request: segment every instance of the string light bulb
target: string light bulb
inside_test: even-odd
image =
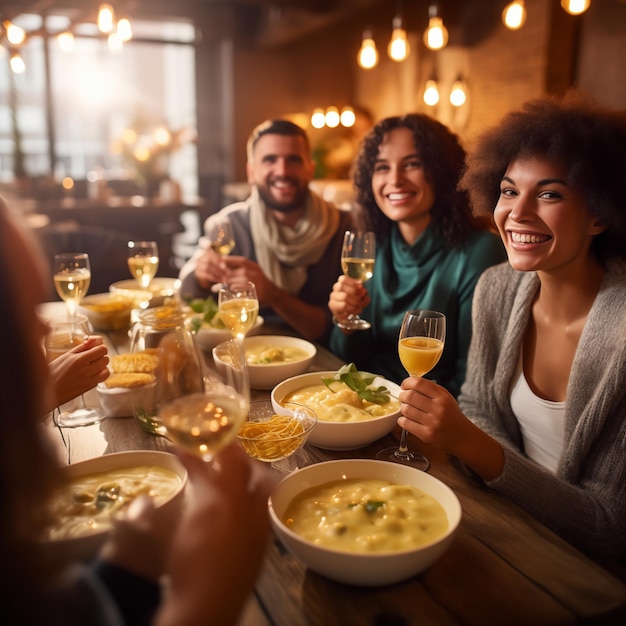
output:
[[[507,4],[502,13],[502,20],[505,26],[510,30],[519,30],[525,23],[527,15],[524,0],[515,0]]]
[[[440,97],[437,83],[435,79],[431,77],[426,83],[424,92],[423,99],[426,105],[431,106],[435,106],[439,101]]]
[[[110,4],[104,3],[99,6],[97,22],[98,28],[102,33],[112,33],[114,29],[115,19],[115,15],[113,7]]]
[[[60,49],[65,52],[72,52],[74,49],[75,40],[74,42],[74,36],[72,32],[68,30],[60,33],[57,36],[57,41]]]
[[[349,106],[346,106],[342,108],[340,116],[340,121],[341,125],[347,128],[351,127],[355,124],[356,120],[356,116],[353,108]]]
[[[456,107],[459,107],[465,104],[467,97],[464,82],[460,76],[453,82],[452,86],[449,99],[451,104]]]
[[[404,60],[408,57],[410,51],[410,47],[408,42],[406,30],[402,26],[402,18],[398,16],[393,19],[392,26],[392,35],[388,47],[388,55],[393,61],[400,62]]]
[[[132,27],[129,19],[125,18],[120,18],[117,23],[117,34],[121,40],[121,41],[125,43],[131,40],[133,35],[132,31]]]
[[[359,49],[357,60],[360,67],[364,69],[371,69],[377,65],[379,56],[374,40],[373,40],[371,31],[364,31],[360,51]]]
[[[338,108],[335,106],[331,106],[326,109],[325,120],[326,125],[330,128],[335,128],[339,125],[340,121],[340,116]]]
[[[589,8],[591,0],[561,0],[561,5],[564,10],[568,13],[572,15],[579,15],[585,12]]]
[[[311,116],[311,124],[313,128],[320,129],[324,127],[325,123],[325,114],[323,108],[315,108]]]
[[[4,26],[6,33],[6,38],[9,43],[14,46],[20,45],[25,41],[26,37],[25,30],[21,27],[7,20],[4,22]]]
[[[437,6],[434,4],[429,6],[429,22],[428,27],[424,33],[424,44],[431,50],[439,50],[445,47],[448,41],[448,32],[443,22],[442,18],[438,16]]]
[[[11,54],[9,63],[12,71],[15,74],[21,74],[25,72],[26,68],[25,62],[22,58],[19,53],[15,52]]]

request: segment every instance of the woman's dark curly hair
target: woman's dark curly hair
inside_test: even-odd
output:
[[[606,230],[593,238],[592,251],[601,262],[614,258],[626,259],[626,212],[623,179],[626,174],[626,119],[622,113],[607,111],[579,92],[572,90],[561,97],[546,96],[526,103],[521,110],[507,113],[499,124],[485,132],[477,141],[467,160],[467,167],[459,185],[470,194],[473,208],[477,215],[492,215],[499,198],[501,181],[510,163],[520,157],[540,156],[564,163],[568,171],[568,184],[582,195],[590,213],[606,226]]]
[[[472,214],[467,193],[456,188],[465,163],[465,152],[456,135],[441,123],[424,114],[413,113],[402,116],[389,117],[378,122],[363,140],[353,166],[352,176],[356,199],[362,215],[357,214],[354,219],[363,221],[367,227],[375,231],[381,241],[389,235],[393,222],[380,209],[376,203],[372,188],[372,177],[380,146],[386,134],[398,128],[406,128],[412,132],[416,151],[422,161],[427,179],[433,187],[435,199],[431,212],[434,228],[443,238],[448,249],[465,241],[471,232],[479,226]]]

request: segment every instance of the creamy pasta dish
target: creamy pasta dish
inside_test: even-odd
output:
[[[153,498],[156,507],[165,502],[177,492],[183,481],[174,471],[158,466],[136,466],[76,477],[54,493],[48,505],[49,522],[44,532],[44,539],[61,539],[75,537],[105,530],[111,527],[114,517],[122,514],[135,498],[144,494]]]
[[[381,404],[372,403],[360,398],[357,392],[351,389],[343,382],[338,380],[333,382],[328,386],[321,382],[318,384],[305,386],[290,393],[281,399],[281,404],[285,402],[296,402],[310,407],[315,411],[319,421],[340,422],[351,422],[362,421],[390,414],[398,410],[400,406],[398,399],[391,397],[388,402]]]
[[[448,528],[448,516],[441,504],[431,496],[413,486],[396,484],[376,479],[349,479],[334,481],[305,490],[290,502],[283,517],[284,524],[294,532],[315,544],[342,551],[362,553],[381,553],[408,550],[427,544],[443,536]]]

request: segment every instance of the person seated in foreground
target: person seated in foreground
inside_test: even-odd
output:
[[[476,287],[473,310],[473,332],[466,379],[457,402],[444,388],[427,379],[409,378],[402,381],[400,426],[422,440],[458,458],[490,487],[511,497],[537,519],[596,559],[623,560],[626,553],[626,218],[622,175],[626,168],[626,126],[610,113],[572,90],[562,99],[545,98],[527,103],[522,109],[510,113],[477,140],[461,184],[471,195],[474,208],[493,215],[510,262],[486,270]]]
[[[466,194],[456,189],[464,165],[465,153],[456,135],[438,121],[424,114],[409,114],[401,117],[389,117],[378,122],[363,141],[352,173],[358,203],[363,211],[353,220],[376,233],[376,260],[372,278],[364,283],[342,274],[333,286],[327,303],[336,321],[343,322],[352,314],[358,314],[371,323],[371,329],[348,332],[335,327],[331,333],[330,349],[343,360],[354,362],[359,369],[375,373],[399,383],[407,374],[398,357],[397,341],[404,314],[409,309],[432,309],[445,313],[447,320],[447,335],[442,358],[429,375],[456,396],[464,379],[471,334],[471,305],[475,285],[483,269],[506,260],[506,254],[496,234],[487,231],[473,218]]]
[[[247,176],[252,188],[251,195],[244,201],[229,205],[206,219],[196,251],[180,271],[182,298],[206,298],[212,295],[211,289],[218,283],[234,284],[255,283],[260,305],[260,313],[269,322],[277,321],[290,327],[305,339],[324,343],[331,328],[331,319],[326,304],[333,282],[341,271],[340,260],[343,233],[349,227],[350,215],[324,200],[309,189],[314,169],[308,137],[303,129],[289,121],[279,119],[263,122],[252,131],[247,144]],[[230,255],[224,256],[210,248],[219,224],[225,220],[231,223],[235,246]]]
[[[7,574],[1,592],[2,605],[12,624],[39,624],[119,626],[130,625],[186,626],[205,624],[235,625],[258,572],[269,535],[267,499],[272,483],[262,465],[249,459],[236,443],[217,455],[217,465],[183,453],[178,454],[188,472],[193,490],[178,520],[164,519],[149,498],[135,500],[124,522],[120,520],[94,563],[77,563],[62,569],[49,562],[38,537],[44,501],[61,482],[60,466],[40,421],[50,401],[50,370],[41,346],[48,327],[35,312],[51,279],[30,232],[20,224],[0,200],[0,290],[12,296],[6,300],[1,334],[0,441],[0,475],[3,509],[0,518],[0,555]],[[168,583],[163,594],[158,581],[165,575]]]

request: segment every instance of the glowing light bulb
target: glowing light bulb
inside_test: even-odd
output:
[[[23,43],[26,37],[24,29],[19,26],[8,21],[7,20],[4,24],[6,32],[6,37],[8,41],[11,45],[19,45]]]
[[[326,124],[329,128],[335,128],[339,125],[340,121],[340,116],[338,108],[333,106],[327,108],[325,116],[325,120]]]
[[[11,56],[9,61],[11,69],[15,74],[21,74],[25,72],[26,66],[24,61],[21,56],[17,53],[13,53]]]
[[[356,116],[352,107],[347,106],[342,109],[340,116],[340,121],[341,125],[348,128],[353,126],[356,120]]]
[[[431,79],[426,82],[423,98],[426,105],[430,106],[434,106],[438,103],[440,99],[437,82],[433,79]]]
[[[109,4],[104,3],[100,5],[98,15],[97,22],[99,30],[103,33],[110,33],[114,30],[115,16],[113,7]]]
[[[389,57],[393,60],[399,62],[404,60],[409,56],[410,48],[407,38],[407,33],[402,27],[402,20],[399,16],[393,19],[393,27],[392,36],[387,49]]]
[[[358,54],[357,60],[360,67],[364,69],[370,69],[376,66],[378,62],[378,52],[370,31],[365,31],[363,34],[362,44]]]
[[[127,42],[131,40],[133,35],[132,31],[132,27],[130,21],[126,18],[121,18],[117,24],[117,33],[120,38],[123,42]]]
[[[525,23],[527,15],[523,0],[514,0],[505,7],[502,13],[502,19],[505,26],[511,30],[519,30]]]
[[[461,79],[457,79],[452,85],[450,96],[450,102],[454,107],[459,107],[465,104],[467,98],[464,84]]]
[[[589,8],[590,4],[590,0],[561,0],[561,5],[564,10],[568,13],[572,15],[579,15],[585,12]]]
[[[315,108],[312,114],[311,119],[311,124],[313,128],[320,129],[324,127],[325,123],[325,114],[323,108]]]
[[[57,41],[60,49],[65,52],[71,52],[74,50],[74,46],[75,42],[73,33],[70,31],[66,31],[58,34],[57,37]]]
[[[428,27],[424,34],[424,44],[431,50],[439,50],[445,47],[448,41],[448,32],[445,26],[444,26],[442,18],[436,16],[430,18]]]
[[[119,52],[123,47],[123,41],[119,36],[117,32],[113,32],[108,35],[107,39],[109,50],[112,52]]]

